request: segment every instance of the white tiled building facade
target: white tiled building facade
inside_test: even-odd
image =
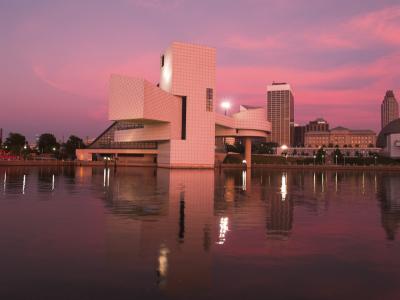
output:
[[[215,114],[216,76],[216,49],[208,47],[175,42],[160,56],[160,63],[161,75],[159,84],[155,85],[141,78],[133,78],[112,74],[110,82],[109,119],[116,122],[90,145],[88,149],[77,150],[77,156],[79,160],[91,160],[98,154],[122,158],[128,156],[131,150],[132,156],[146,155],[150,153],[155,157],[155,162],[159,167],[184,168],[213,168],[215,161],[215,136],[252,138],[256,137],[266,137],[271,130],[270,124],[265,120],[266,113],[264,108],[244,109],[230,117]],[[248,147],[247,152],[252,151]]]

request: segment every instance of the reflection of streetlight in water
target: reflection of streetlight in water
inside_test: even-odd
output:
[[[24,173],[23,178],[23,183],[22,190],[22,194],[25,194],[26,182],[26,176]]]
[[[247,172],[248,171],[244,170],[242,172],[242,190],[245,191],[246,191],[247,183]]]
[[[226,239],[226,234],[229,230],[229,226],[228,221],[229,221],[228,217],[222,217],[220,218],[219,229],[219,238],[217,244],[221,245],[225,243]]]
[[[157,282],[159,286],[165,286],[168,268],[168,259],[169,249],[163,244],[161,244],[159,252],[158,262],[157,277],[158,277]]]
[[[7,174],[5,170],[4,177],[4,181],[3,186],[4,194],[6,189]]]
[[[282,201],[285,201],[287,194],[287,175],[286,173],[282,173],[281,185],[281,189]]]

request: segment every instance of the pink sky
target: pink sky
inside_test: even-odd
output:
[[[387,89],[393,89],[400,96],[400,1],[352,0],[300,0],[194,1],[184,0],[56,1],[32,1],[16,0],[0,2],[0,35],[2,39],[0,50],[0,126],[9,131],[21,132],[32,140],[37,133],[52,132],[59,138],[73,134],[83,137],[96,137],[107,125],[107,104],[108,80],[111,73],[120,73],[133,76],[140,76],[156,83],[159,77],[159,54],[173,41],[193,42],[216,47],[218,57],[217,100],[228,97],[235,104],[265,105],[266,85],[274,81],[290,82],[295,92],[295,123],[303,124],[317,117],[324,117],[334,126],[340,125],[349,127],[379,130],[380,116],[380,104]]]

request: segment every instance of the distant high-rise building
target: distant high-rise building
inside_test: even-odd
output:
[[[0,147],[2,145],[3,141],[3,130],[4,129],[0,128]]]
[[[381,105],[381,127],[383,128],[389,123],[394,120],[399,118],[399,108],[398,103],[392,90],[388,90],[386,93],[385,97]]]
[[[267,119],[271,124],[272,133],[271,134],[271,141],[279,144],[280,145],[293,145],[294,141],[294,97],[290,85],[286,83],[275,83],[267,86]]]
[[[294,126],[294,141],[293,146],[298,147],[303,147],[304,145],[304,141],[306,129],[306,126],[303,126],[296,124]]]

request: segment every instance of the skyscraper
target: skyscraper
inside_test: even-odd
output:
[[[386,93],[385,97],[381,105],[381,127],[383,128],[389,123],[394,120],[399,118],[399,108],[398,103],[392,90],[388,90]]]
[[[275,83],[275,82],[267,86],[267,119],[271,124],[272,132],[271,137],[271,141],[279,144],[280,145],[292,145],[294,141],[294,99],[290,85],[286,83]]]

